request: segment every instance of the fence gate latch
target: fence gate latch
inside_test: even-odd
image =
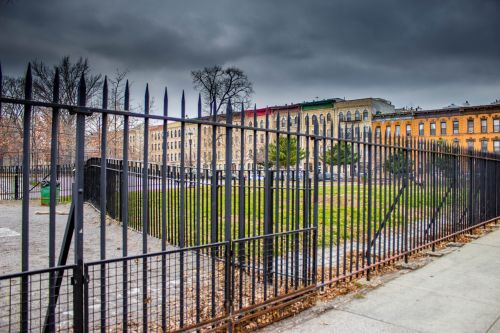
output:
[[[86,275],[82,275],[82,280],[83,284],[87,284],[89,282],[89,278],[88,274]],[[76,285],[78,281],[77,282],[77,277],[73,276],[70,279],[70,284],[74,286],[75,285]]]

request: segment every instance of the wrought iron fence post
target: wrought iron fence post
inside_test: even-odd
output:
[[[265,236],[273,234],[273,213],[272,215],[273,207],[273,191],[272,187],[274,174],[272,170],[268,170],[265,174],[264,205],[264,232]],[[264,278],[266,282],[272,283],[273,263],[273,240],[270,236],[264,238],[264,246],[263,250],[264,260]]]
[[[267,299],[267,283],[272,283],[272,277],[273,261],[272,263],[273,247],[271,236],[266,236],[272,234],[273,225],[272,218],[273,204],[272,193],[273,173],[270,169],[269,150],[269,132],[267,131],[269,127],[269,113],[266,109],[265,122],[265,130],[264,167],[264,225],[263,254],[264,276],[264,299]]]
[[[410,166],[410,156],[409,158],[410,150],[408,145],[408,141],[404,137],[405,143],[405,166],[403,183],[403,187],[405,192],[404,203],[404,238],[405,240],[404,245],[404,249],[405,255],[404,257],[405,263],[408,263],[408,252],[409,238],[408,240],[409,232],[408,227],[409,223],[408,218],[409,204],[408,206],[409,196],[409,184],[410,174],[412,169]]]
[[[469,156],[469,182],[469,186],[468,193],[469,191],[468,206],[468,227],[472,226],[473,216],[473,187],[474,181],[473,183],[474,173],[474,164],[473,157]],[[469,148],[468,153],[470,155],[471,154],[471,150]]]
[[[84,304],[84,286],[85,280],[83,268],[83,244],[84,228],[83,224],[84,178],[84,156],[85,134],[85,115],[80,108],[76,116],[76,154],[74,198],[75,206],[75,265],[73,280],[73,319],[74,331],[77,333],[85,331],[84,322],[84,315],[85,311]],[[86,94],[85,79],[82,74],[79,86],[78,106],[86,106]]]
[[[23,139],[22,190],[22,221],[21,244],[21,269],[24,272],[29,270],[29,187],[29,176],[31,161],[30,157],[31,153],[31,145],[30,132],[32,120],[32,106],[27,104],[24,106],[23,129]],[[27,332],[29,327],[29,283],[28,276],[23,276],[21,280],[21,332]],[[32,81],[31,66],[29,63],[25,81],[25,100],[31,100],[32,94]]]
[[[118,208],[117,206],[119,217],[119,221],[123,221],[123,211],[122,207],[127,207],[126,203],[122,200],[124,199],[122,194],[125,189],[124,186],[124,179],[127,175],[124,175],[123,164],[123,159],[121,162],[120,160],[118,165],[119,171],[114,173],[116,174],[117,172],[118,176],[119,188],[117,195],[118,197]],[[116,181],[112,183],[116,184]]]
[[[452,226],[453,230],[452,231],[454,235],[457,231],[457,225],[458,221],[457,216],[457,177],[457,170],[458,172],[457,165],[457,160],[458,162],[457,153],[458,153],[456,148],[454,148],[453,151],[454,152],[453,157],[453,166],[452,187],[452,192],[453,190],[452,197]],[[454,241],[456,241],[456,234],[453,238]]]
[[[431,143],[430,148],[431,146],[431,154],[432,154],[431,158],[432,162],[431,169],[432,176],[431,179],[432,183],[431,187],[432,199],[432,217],[430,222],[432,230],[432,240],[433,242],[432,247],[432,251],[435,252],[435,245],[434,241],[436,240],[436,228],[437,206],[437,189],[436,191],[437,186],[436,171],[437,173],[436,166],[436,147],[434,143]]]
[[[228,332],[233,332],[233,323],[232,319],[233,307],[232,297],[231,296],[233,292],[232,288],[233,284],[235,263],[234,258],[234,247],[236,243],[231,240],[227,241],[227,239],[224,243],[224,255],[225,267],[224,286],[225,290],[224,299],[224,307],[226,314],[229,319],[227,323],[226,330]],[[242,245],[238,244],[240,246]]]
[[[225,168],[224,191],[225,212],[224,213],[224,223],[225,241],[230,243],[226,247],[225,274],[225,306],[227,314],[231,314],[232,310],[231,285],[232,255],[232,247],[231,243],[232,237],[231,229],[232,215],[232,172],[231,168],[232,164],[232,126],[225,127],[225,141],[226,145]],[[226,124],[232,125],[232,110],[231,99],[228,100],[226,114]]]
[[[313,118],[314,133],[313,152],[313,164],[314,162],[313,171],[313,228],[314,226],[313,232],[312,249],[313,253],[312,272],[312,281],[315,285],[317,281],[317,255],[318,233],[318,194],[319,188],[318,182],[319,168],[318,170],[319,162],[318,156],[319,154],[319,130],[318,121],[315,115]]]
[[[372,134],[369,130],[368,137],[368,149],[367,153],[368,165],[368,178],[367,176],[368,185],[367,198],[368,202],[367,213],[367,247],[366,256],[368,269],[366,271],[368,282],[370,279],[371,254],[371,222],[372,200],[372,147],[373,149],[372,142]]]
[[[21,178],[19,177],[20,171],[20,167],[16,165],[15,167],[14,186],[14,198],[15,200],[19,200],[20,198],[19,192],[20,186],[19,179]]]

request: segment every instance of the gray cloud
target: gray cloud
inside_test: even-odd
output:
[[[65,55],[87,57],[97,72],[112,73],[117,68],[128,68],[137,90],[136,99],[140,100],[139,88],[149,81],[158,101],[165,83],[174,95],[171,99],[177,106],[181,89],[186,89],[189,96],[195,95],[189,75],[190,70],[214,64],[238,65],[253,79],[256,93],[254,100],[260,105],[270,105],[310,100],[314,98],[375,96],[389,99],[399,106],[414,104],[429,107],[438,107],[452,102],[459,103],[466,99],[474,103],[487,103],[500,96],[500,2],[495,0],[396,1],[392,0],[370,1],[233,1],[225,0],[203,1],[70,1],[56,0],[38,1],[16,0],[9,3],[0,2],[0,59],[7,74],[21,73],[27,61],[37,58],[50,63]]]

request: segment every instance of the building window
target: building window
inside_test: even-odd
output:
[[[481,133],[487,133],[487,119],[481,119]]]
[[[493,122],[493,131],[497,133],[500,132],[500,119],[494,119]]]
[[[391,136],[391,127],[387,126],[389,127],[386,127],[386,132],[385,134],[386,138],[390,138]]]
[[[395,136],[398,137],[400,136],[400,125],[395,125]]]
[[[446,128],[447,126],[446,121],[441,121],[441,125],[440,123],[441,129],[441,135],[446,135]]]
[[[360,113],[361,112],[357,111],[355,113],[355,119],[356,121],[360,121],[361,119]]]
[[[339,130],[339,138],[343,138],[343,130],[341,127]]]
[[[469,150],[473,150],[474,148],[474,142],[472,141],[467,141],[467,147]]]
[[[411,136],[411,124],[407,124],[406,127],[406,134],[407,136]]]
[[[346,121],[351,121],[352,120],[352,116],[350,111],[348,111],[346,117]]]
[[[264,128],[264,122],[262,119],[260,122],[260,128]]]
[[[364,110],[363,115],[363,120],[366,121],[368,120],[369,115],[367,110]]]
[[[344,116],[342,112],[340,112],[339,115],[339,121],[344,121]]]
[[[436,134],[436,126],[435,122],[431,122],[430,125],[430,134],[431,136],[435,136]]]
[[[454,122],[453,120],[453,134],[459,134],[459,122],[455,120]]]
[[[423,123],[419,123],[419,136],[424,136],[424,125]]]
[[[500,140],[494,140],[493,143],[493,151],[496,153],[500,153]]]
[[[487,140],[481,140],[481,152],[487,152],[488,148],[488,144]]]
[[[322,114],[320,114],[319,119],[320,119],[320,123],[323,124],[324,124],[324,115]]]
[[[346,128],[346,139],[352,139],[352,128]]]
[[[327,121],[330,122],[331,120],[331,115],[329,112],[327,115]]]
[[[282,128],[285,128],[286,126],[286,118],[284,118],[281,120],[281,124]]]
[[[467,132],[470,133],[474,133],[474,121],[473,119],[469,119],[467,122]]]
[[[377,126],[375,130],[375,136],[376,138],[380,138],[381,134],[381,127],[379,126]]]

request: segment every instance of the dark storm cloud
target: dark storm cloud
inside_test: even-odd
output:
[[[153,82],[160,89],[165,77],[173,91],[191,87],[189,70],[215,64],[238,65],[253,79],[256,93],[255,100],[260,104],[276,104],[322,97],[345,96],[350,97],[377,96],[393,100],[397,105],[418,104],[426,106],[438,106],[467,99],[475,103],[486,103],[500,96],[500,2],[495,0],[345,1],[177,1],[36,1],[17,0],[0,4],[0,56],[5,68],[19,71],[27,61],[36,58],[52,63],[65,54],[87,57],[97,70],[109,73],[116,68],[128,68],[136,83]]]

